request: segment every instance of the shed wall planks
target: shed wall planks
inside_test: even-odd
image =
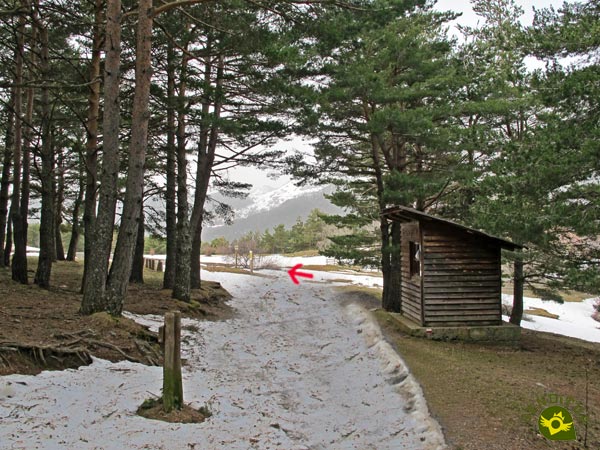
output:
[[[459,233],[446,227],[428,223],[421,223],[424,264],[423,280],[424,312],[424,325],[430,326],[473,325],[497,325],[501,323],[501,262],[500,247],[489,243],[482,239]]]

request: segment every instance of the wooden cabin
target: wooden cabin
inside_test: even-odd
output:
[[[390,220],[401,222],[401,277],[401,314],[410,320],[424,327],[472,326],[502,325],[501,294],[501,249],[515,250],[522,247],[514,243],[407,207],[397,206],[385,210],[382,214]]]

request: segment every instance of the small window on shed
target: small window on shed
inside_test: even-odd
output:
[[[421,244],[414,242],[409,242],[410,258],[410,276],[421,276]]]

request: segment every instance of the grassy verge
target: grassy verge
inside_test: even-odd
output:
[[[545,333],[523,330],[520,348],[511,348],[454,342],[443,342],[411,337],[403,333],[388,313],[378,309],[374,314],[388,340],[400,354],[423,389],[430,410],[441,424],[450,449],[488,450],[573,449],[600,449],[600,345],[576,339]],[[536,424],[542,409],[536,401],[551,393],[570,397],[584,409],[587,403],[587,447],[583,444],[586,427],[576,416],[577,441],[549,442],[539,434]],[[347,298],[367,305],[380,304],[381,290],[350,286],[337,288]]]
[[[577,442],[551,443],[540,436],[537,430],[537,419],[541,410],[536,404],[537,399],[553,393],[571,397],[583,405],[588,404],[587,448],[600,449],[600,346],[569,338],[523,330],[521,347],[516,349],[452,342],[440,342],[410,337],[402,333],[388,314],[380,310],[374,313],[386,336],[405,360],[411,371],[422,386],[432,413],[439,419],[452,449],[535,449],[558,448],[562,449],[583,448],[585,425],[580,421],[576,422]],[[533,404],[535,413],[529,412]]]

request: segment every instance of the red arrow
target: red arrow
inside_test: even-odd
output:
[[[299,269],[304,265],[302,264],[298,264],[288,271],[288,273],[295,285],[296,284],[300,284],[300,283],[297,277],[303,277],[311,279],[313,278],[313,274],[311,273],[303,272],[299,272],[298,269]]]

